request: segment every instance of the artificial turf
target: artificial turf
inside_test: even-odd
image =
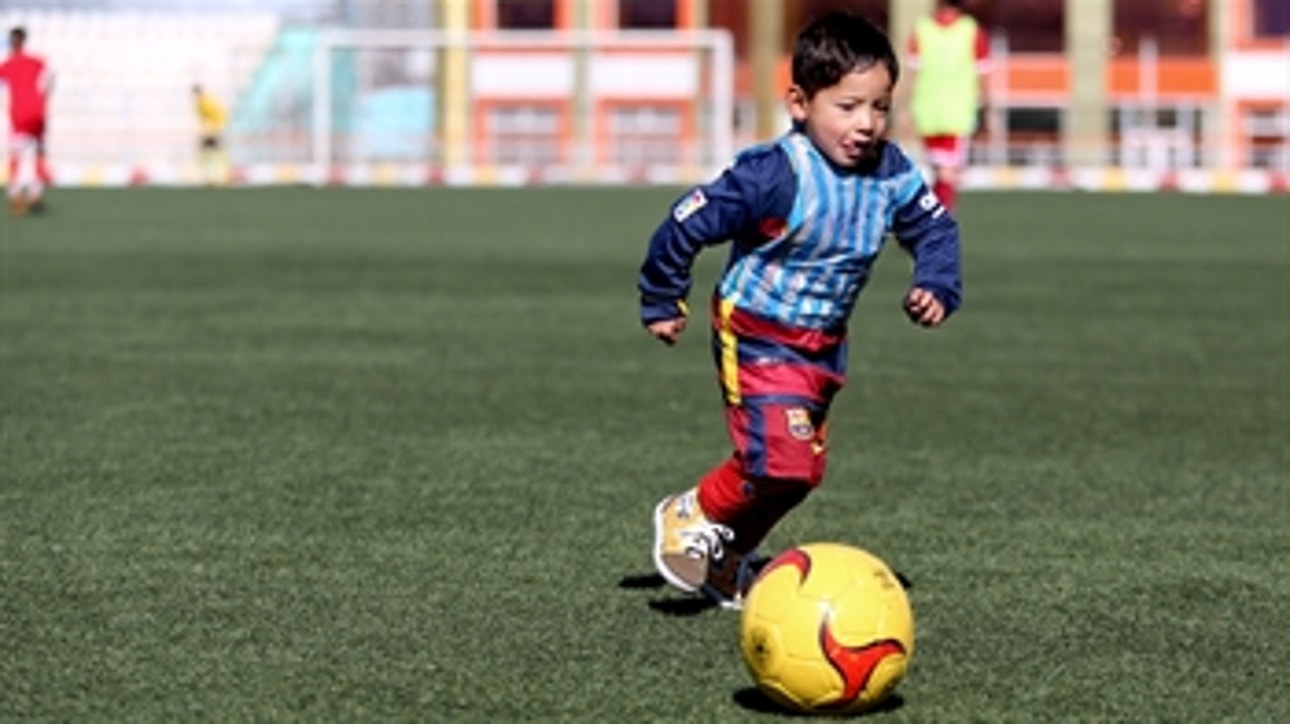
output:
[[[673,350],[651,341],[637,323],[635,277],[646,239],[679,189],[508,189],[56,190],[46,217],[0,221],[0,719],[11,720],[754,721],[777,716],[752,689],[737,648],[737,615],[694,605],[650,575],[650,513],[658,498],[686,486],[728,453],[706,333],[698,323]],[[889,247],[853,318],[850,382],[834,404],[828,479],[770,536],[771,550],[822,539],[866,547],[912,578],[918,647],[898,700],[875,721],[1290,721],[1290,324],[1290,209],[1284,197],[993,193],[963,198],[966,306],[934,333],[911,326],[898,309],[909,267],[899,248]],[[697,264],[694,306],[700,310],[725,253],[710,249]]]

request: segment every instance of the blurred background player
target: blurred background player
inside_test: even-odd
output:
[[[222,143],[222,135],[227,118],[227,112],[214,96],[204,90],[201,85],[194,85],[192,89],[199,123],[198,156],[199,172],[203,183],[207,185],[223,185],[227,179],[225,158]]]
[[[938,0],[934,15],[918,20],[909,43],[910,66],[913,71],[910,110],[915,129],[922,139],[928,162],[933,170],[933,190],[947,209],[955,209],[961,172],[967,166],[969,141],[978,124],[978,115],[986,103],[989,42],[987,35],[975,19],[965,12],[965,0]]]
[[[9,33],[10,54],[0,65],[0,80],[7,86],[10,113],[9,166],[8,197],[11,212],[16,216],[24,215],[28,210],[38,212],[44,209],[44,191],[50,177],[45,158],[44,142],[48,99],[52,91],[52,76],[43,59],[25,52],[27,33],[22,27],[13,27]]]

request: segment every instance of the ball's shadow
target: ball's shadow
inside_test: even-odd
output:
[[[818,718],[819,715],[793,711],[782,708],[756,687],[745,687],[734,692],[731,699],[743,709],[757,713],[774,714],[786,717],[799,718]],[[841,716],[841,718],[859,718],[898,710],[904,706],[904,700],[899,694],[893,694],[875,707],[862,713]]]
[[[796,712],[782,708],[756,687],[745,687],[735,691],[731,699],[739,706],[748,711],[797,718],[813,718],[819,715]],[[663,614],[673,616],[694,616],[715,608],[716,603],[704,597],[686,596],[682,597],[654,598],[647,603],[650,609]],[[618,588],[625,590],[656,590],[666,588],[666,581],[657,573],[625,575],[618,581]],[[904,706],[904,699],[898,694],[893,694],[874,708],[862,713],[848,716],[843,718],[855,718],[899,710]],[[901,584],[906,588],[911,588],[912,584],[907,577],[898,573]]]

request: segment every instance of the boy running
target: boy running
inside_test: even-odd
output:
[[[959,306],[961,289],[958,228],[908,157],[885,137],[899,65],[887,36],[860,17],[834,12],[810,24],[797,37],[786,104],[794,126],[777,140],[744,151],[720,177],[685,194],[654,233],[640,271],[641,319],[650,334],[671,346],[686,328],[692,263],[703,247],[731,241],[730,256],[712,299],[713,347],[733,455],[703,476],[695,487],[663,499],[655,508],[653,561],[661,576],[682,591],[704,593],[727,608],[739,608],[757,558],[754,550],[775,524],[822,482],[826,458],[825,424],[831,400],[845,382],[848,318],[890,231],[914,260],[913,279],[903,304],[909,319],[925,327],[938,327]]]

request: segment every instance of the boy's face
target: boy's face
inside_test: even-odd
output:
[[[881,141],[887,133],[893,88],[891,76],[884,64],[877,63],[869,67],[848,73],[835,85],[822,89],[809,99],[800,87],[794,86],[788,90],[787,103],[790,115],[820,151],[836,165],[846,168],[855,168],[875,158],[879,152]]]

